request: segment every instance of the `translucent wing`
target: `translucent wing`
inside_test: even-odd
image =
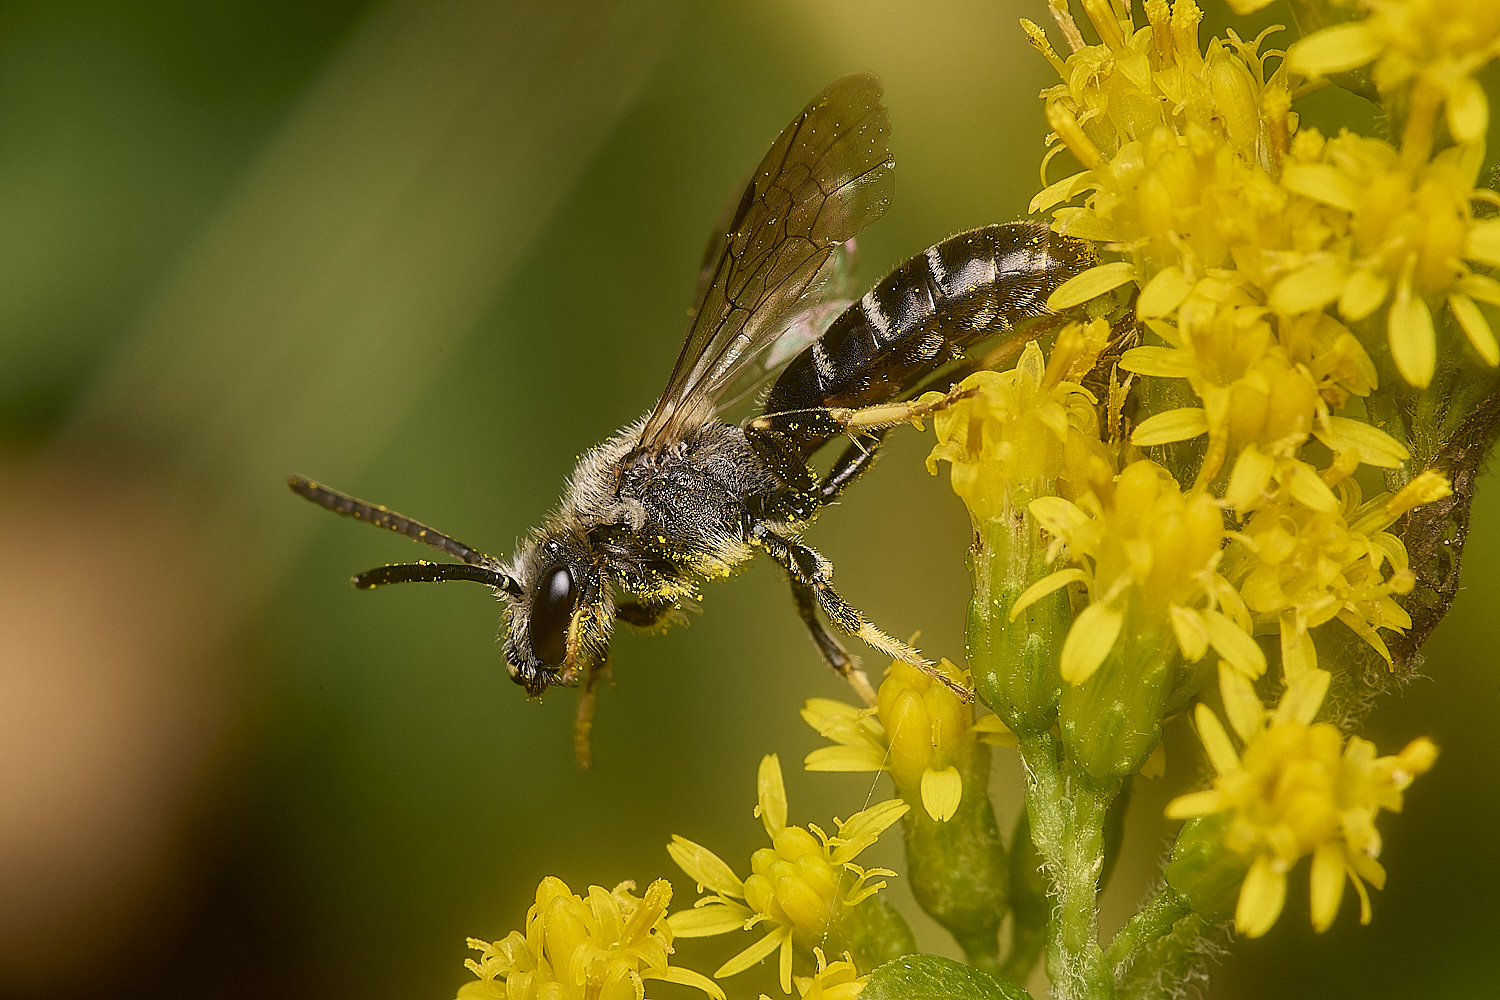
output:
[[[833,269],[828,263],[834,251],[886,211],[893,191],[894,167],[888,147],[889,124],[878,77],[863,72],[834,80],[777,138],[747,185],[703,271],[688,334],[665,390],[643,429],[642,450],[655,452],[681,437],[683,428],[703,419],[729,384],[788,330],[788,318],[817,312],[818,289]]]
[[[732,378],[715,390],[716,411],[722,415],[727,414],[762,390],[785,365],[819,339],[838,316],[854,304],[857,297],[855,240],[851,239],[834,250],[806,293],[779,320],[758,355],[737,366]]]

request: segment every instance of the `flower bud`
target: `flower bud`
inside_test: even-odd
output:
[[[1184,825],[1174,845],[1165,873],[1167,883],[1187,897],[1195,912],[1211,923],[1223,922],[1234,914],[1240,889],[1250,866],[1250,860],[1225,846],[1224,837],[1229,817],[1220,814],[1195,818]]]

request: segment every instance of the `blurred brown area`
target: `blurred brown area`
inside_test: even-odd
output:
[[[326,516],[285,491],[294,471],[391,505],[489,550],[503,550],[550,506],[575,455],[649,406],[675,356],[702,241],[724,200],[780,127],[828,80],[859,68],[885,79],[899,176],[897,204],[860,242],[867,279],[959,228],[1020,217],[1034,188],[1044,126],[1036,92],[1053,81],[1014,25],[1043,6],[987,2],[506,3],[64,0],[0,5],[0,996],[443,996],[464,980],[465,935],[499,936],[520,924],[538,879],[554,873],[575,886],[676,875],[679,904],[692,896],[662,847],[677,832],[738,858],[761,844],[751,810],[758,757],[775,750],[786,765],[794,821],[826,823],[884,792],[855,777],[798,774],[792,764],[818,743],[795,714],[804,697],[846,694],[816,663],[776,573],[763,565],[709,591],[691,629],[617,640],[615,686],[602,694],[592,771],[572,765],[569,693],[530,704],[506,678],[494,641],[497,608],[482,590],[461,585],[352,591],[350,573],[415,554],[408,543]],[[1383,751],[1430,732],[1445,754],[1386,831],[1390,883],[1366,929],[1348,911],[1321,940],[1306,929],[1304,888],[1272,935],[1234,950],[1212,995],[1469,995],[1498,979],[1484,949],[1499,936],[1500,863],[1493,857],[1500,765],[1487,737],[1500,703],[1487,601],[1500,589],[1500,510],[1483,484],[1463,596],[1430,645],[1426,680],[1377,710],[1369,725]],[[923,440],[898,434],[880,468],[815,530],[850,598],[891,630],[961,657],[967,522],[944,484],[922,470]],[[1137,793],[1126,856],[1107,899],[1116,922],[1142,890],[1170,832],[1159,806],[1197,775],[1192,738],[1174,733],[1168,779]],[[684,944],[681,961],[708,970],[739,944]],[[1018,808],[1017,768],[1002,759],[994,783],[1003,813]],[[936,927],[917,920],[923,945],[952,953]],[[752,973],[728,985],[735,996],[771,989]],[[902,867],[895,843],[873,862]]]

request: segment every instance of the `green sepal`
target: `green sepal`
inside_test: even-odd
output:
[[[904,917],[884,896],[877,894],[868,898],[847,912],[841,922],[846,944],[852,954],[857,969],[865,972],[906,955],[913,955],[918,951],[913,934]]]
[[[1118,780],[1139,771],[1160,741],[1164,706],[1180,656],[1171,637],[1147,632],[1118,642],[1097,670],[1082,683],[1065,685],[1059,705],[1059,719],[1063,745],[1068,761],[1097,780]]]
[[[861,1000],[1032,1000],[1031,995],[1021,986],[994,977],[985,972],[939,956],[919,954],[895,960],[875,970],[861,994]]]
[[[1241,885],[1249,869],[1249,861],[1224,844],[1223,833],[1229,818],[1225,813],[1190,819],[1180,831],[1164,873],[1167,884],[1186,896],[1194,911],[1213,924],[1233,917]]]
[[[995,972],[999,963],[998,931],[1008,906],[1009,872],[1006,853],[988,794],[991,753],[989,746],[979,743],[960,769],[963,777],[963,797],[956,813],[946,823],[933,819],[922,805],[920,789],[897,787],[901,796],[913,805],[903,819],[910,886],[919,905],[954,936],[971,964]]]
[[[1013,623],[1009,616],[1017,597],[1051,571],[1038,524],[1023,505],[1009,509],[1008,516],[991,520],[980,527],[970,561],[973,590],[966,630],[969,666],[978,696],[1020,737],[1049,731],[1053,726],[1062,685],[1057,666],[1062,646],[1073,618],[1066,588],[1047,595],[1025,608]]]

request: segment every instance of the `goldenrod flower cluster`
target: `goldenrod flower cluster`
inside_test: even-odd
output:
[[[1056,710],[1066,752],[1101,780],[1141,766],[1165,712],[1175,711],[1206,678],[1186,667],[1215,654],[1247,739],[1264,729],[1253,685],[1268,665],[1257,635],[1276,634],[1283,680],[1301,692],[1319,676],[1317,636],[1346,627],[1390,663],[1386,634],[1411,628],[1401,601],[1417,584],[1397,523],[1410,511],[1450,495],[1441,470],[1413,468],[1410,448],[1369,419],[1378,394],[1426,388],[1440,372],[1482,371],[1500,360],[1485,308],[1500,304],[1500,284],[1484,271],[1500,264],[1500,223],[1481,217],[1500,195],[1477,186],[1487,105],[1473,75],[1500,52],[1500,6],[1458,0],[1362,0],[1367,17],[1317,32],[1283,52],[1233,34],[1199,43],[1201,12],[1193,0],[1146,0],[1142,26],[1119,0],[1081,0],[1099,43],[1090,45],[1062,2],[1051,6],[1071,52],[1061,56],[1034,23],[1022,27],[1063,81],[1043,94],[1054,135],[1042,169],[1066,151],[1083,169],[1043,187],[1031,210],[1052,213],[1056,231],[1099,243],[1111,259],[1065,282],[1049,300],[1054,310],[1113,300],[1117,325],[1139,329],[1138,343],[1101,362],[1115,371],[1102,402],[1079,371],[1081,324],[1060,334],[1049,365],[1033,344],[1014,373],[973,378],[974,401],[941,415],[929,467],[945,459],[977,525],[998,514],[1002,496],[1043,529],[1053,572],[1028,578],[1008,610],[1011,621],[1066,588],[1073,618],[1056,660],[1063,693]],[[1369,65],[1376,90],[1400,113],[1399,143],[1343,132],[1330,138],[1300,124],[1294,100],[1328,75]],[[1270,873],[1314,852],[1318,921],[1337,903],[1326,843],[1258,859],[1242,896],[1241,928],[1262,933],[1280,910]],[[1343,857],[1362,894],[1374,853],[1350,836]],[[1321,692],[1287,716],[1306,731],[1324,700]],[[1366,469],[1386,476],[1393,490],[1365,500]],[[1346,746],[1338,730],[1325,724],[1316,739]]]
[[[822,948],[813,948],[817,968],[812,976],[794,976],[793,980],[799,997],[803,1000],[855,1000],[863,990],[870,977],[866,975],[860,976],[851,957],[846,953],[843,959],[829,963]]]
[[[1397,755],[1376,758],[1374,745],[1358,737],[1344,737],[1332,724],[1314,722],[1328,688],[1329,674],[1315,669],[1296,674],[1275,709],[1268,712],[1247,680],[1233,670],[1220,670],[1220,685],[1227,717],[1245,749],[1238,753],[1215,713],[1200,703],[1195,714],[1199,734],[1216,773],[1213,789],[1179,797],[1167,806],[1167,815],[1179,819],[1227,812],[1222,843],[1250,862],[1235,912],[1236,929],[1250,938],[1266,933],[1280,914],[1285,899],[1287,873],[1301,858],[1311,855],[1312,922],[1316,931],[1326,930],[1336,917],[1346,882],[1353,883],[1360,900],[1362,924],[1372,917],[1366,882],[1383,888],[1386,873],[1376,860],[1382,843],[1373,823],[1379,810],[1401,811],[1403,791],[1435,762],[1437,750],[1427,738],[1416,739]]]
[[[810,698],[801,713],[804,721],[837,745],[813,750],[803,762],[809,771],[846,772],[889,771],[903,796],[916,791],[927,814],[940,823],[952,819],[962,800],[964,784],[961,770],[965,770],[977,742],[1014,747],[1015,737],[994,714],[976,720],[972,703],[961,701],[953,691],[927,673],[901,661],[892,662],[877,693],[877,705],[863,709],[832,699]],[[950,675],[957,674],[957,668],[945,659],[939,666]]]
[[[573,893],[562,880],[549,876],[539,884],[523,933],[514,931],[497,942],[469,939],[470,947],[481,952],[480,959],[465,962],[479,980],[459,988],[459,1000],[494,998],[506,1000],[645,1000],[645,982],[653,979],[697,988],[716,1000],[725,1000],[725,994],[713,981],[693,971],[669,965],[673,935],[665,914],[672,897],[672,885],[662,878],[650,884],[643,898],[634,895],[635,883],[623,882],[611,890],[590,886],[587,901]]]
[[[716,979],[741,973],[773,953],[778,954],[782,992],[792,992],[792,961],[794,945],[806,950],[840,941],[847,912],[887,886],[881,879],[897,874],[885,868],[864,869],[852,862],[908,811],[908,805],[898,799],[879,803],[837,823],[838,835],[830,837],[814,823],[804,827],[787,824],[787,802],[779,760],[773,753],[762,760],[758,775],[758,814],[773,845],[752,854],[750,875],[743,880],[711,850],[677,835],[667,849],[676,863],[708,893],[697,901],[694,909],[674,914],[668,921],[674,933],[682,937],[702,937],[768,924],[771,931],[715,971]]]

